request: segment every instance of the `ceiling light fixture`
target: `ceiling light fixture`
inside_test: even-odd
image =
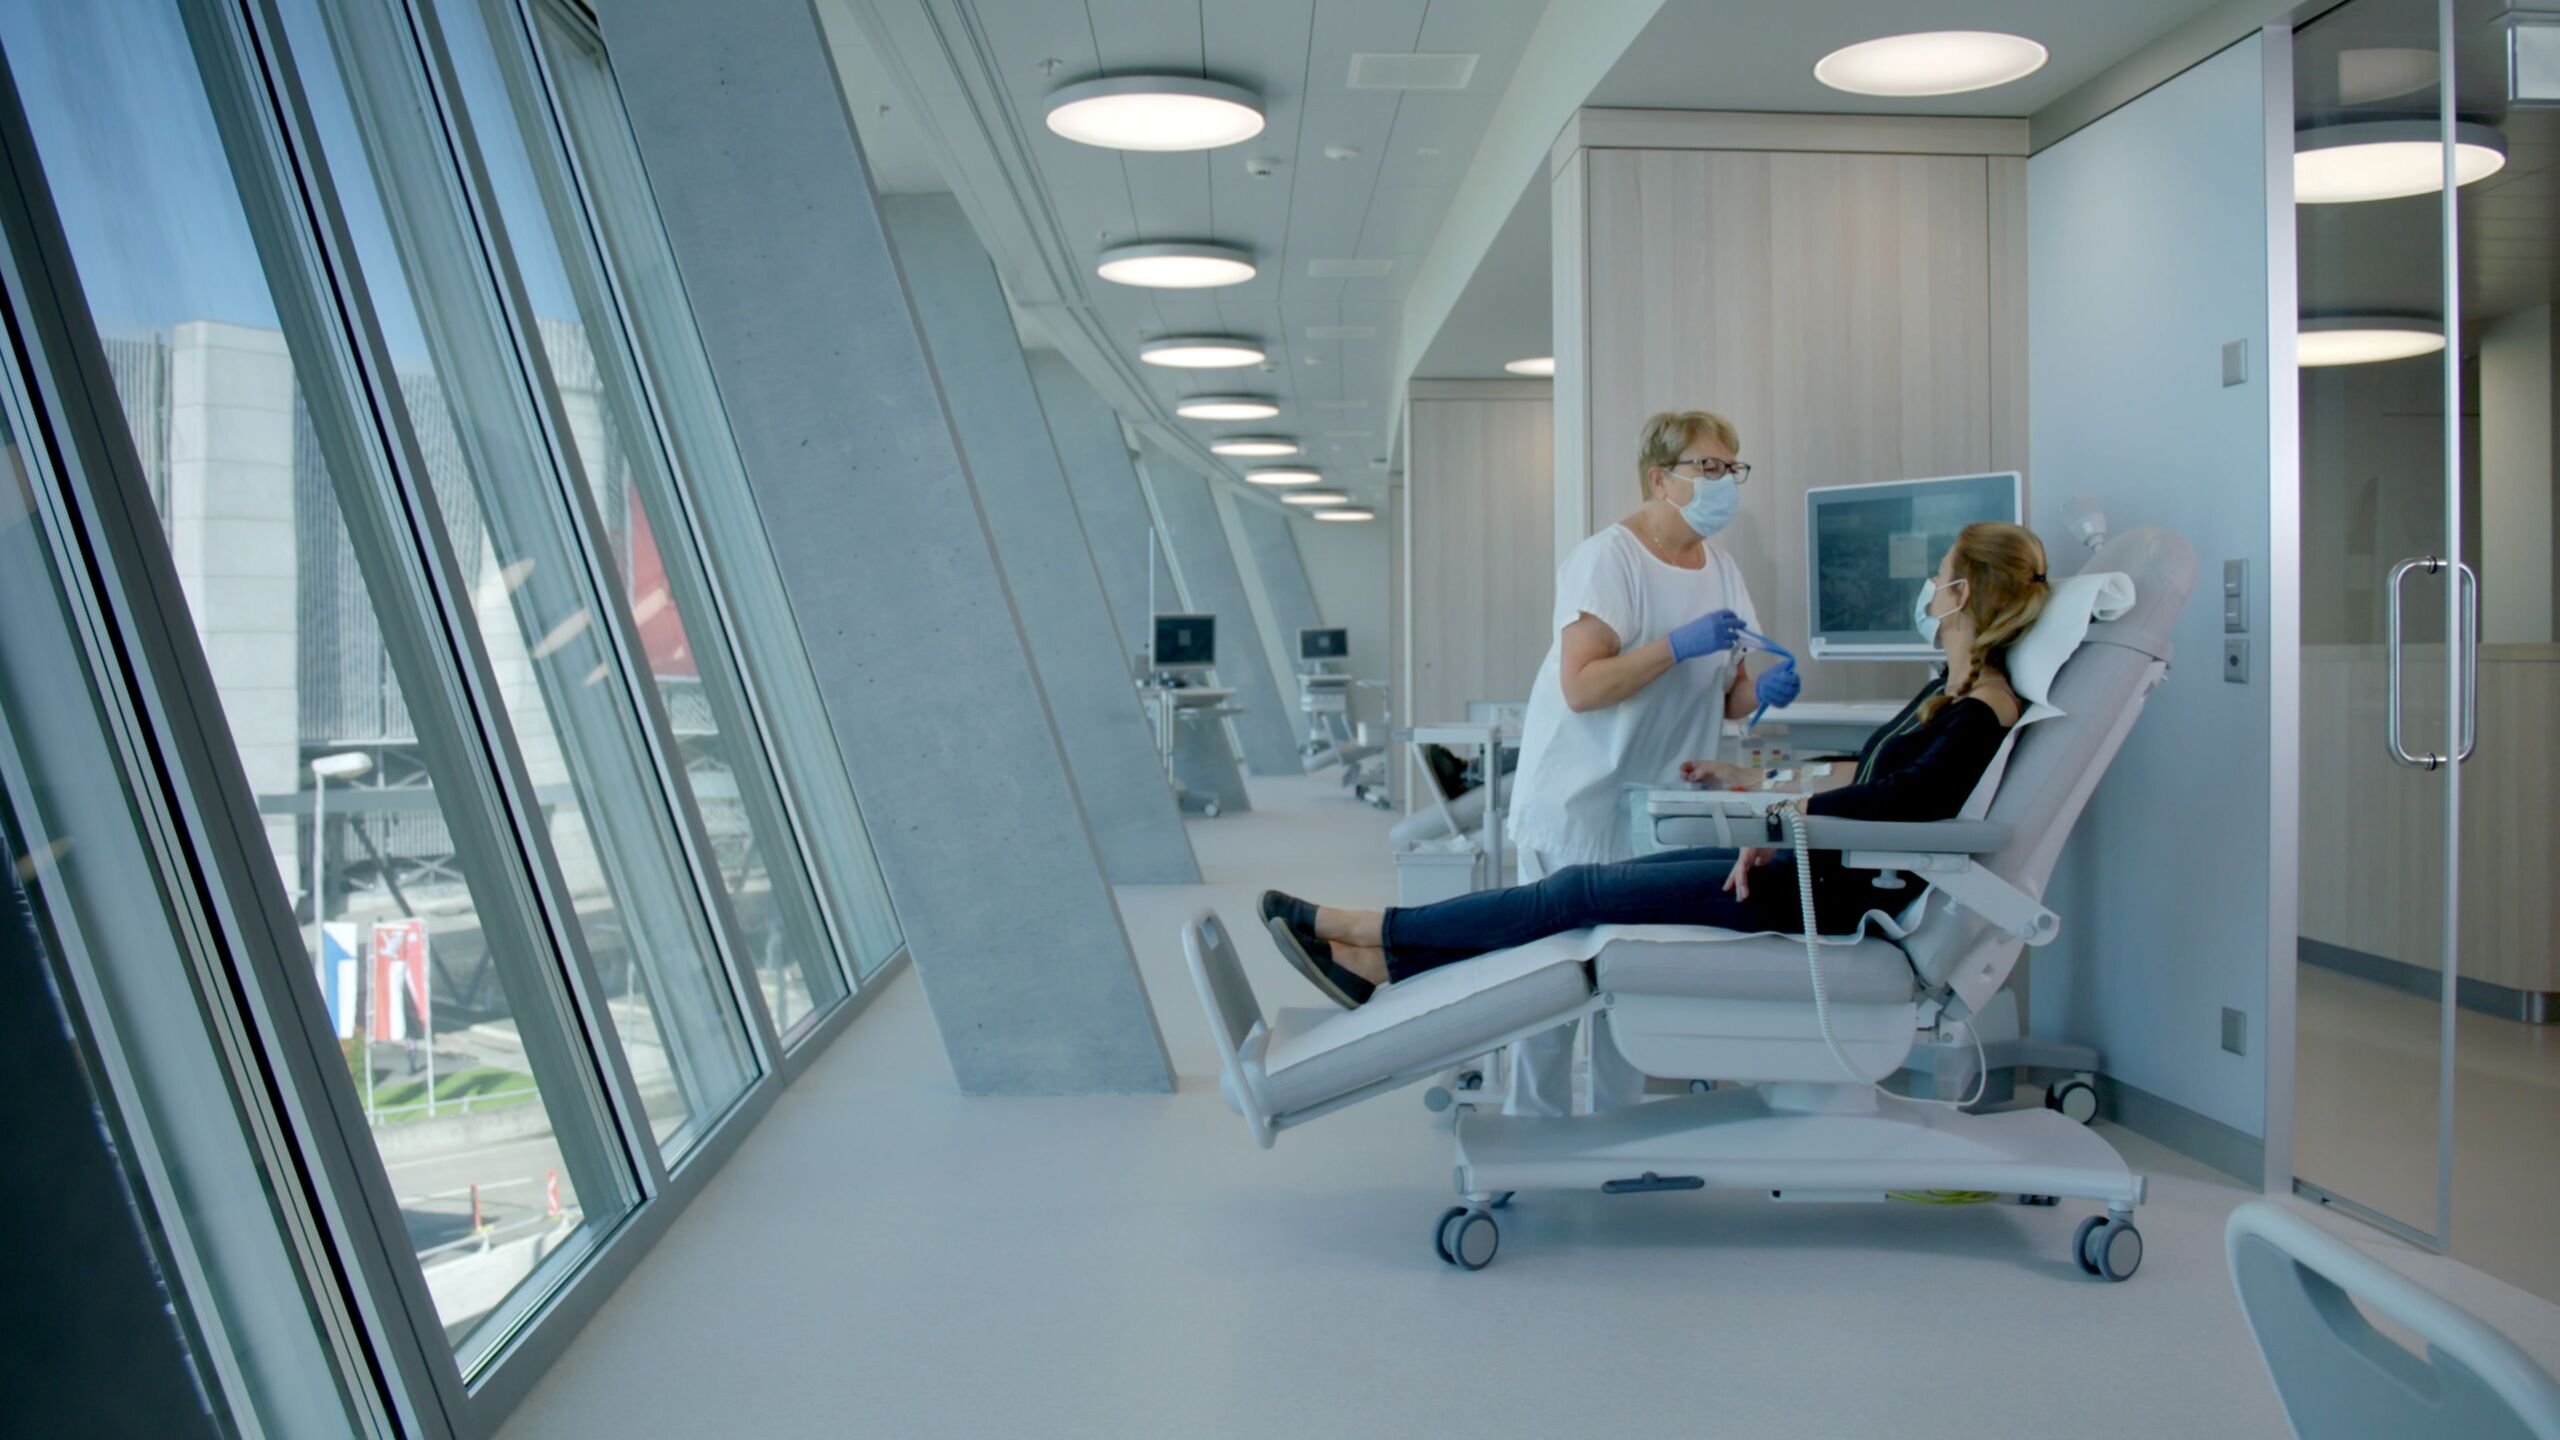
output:
[[[1103,148],[1151,152],[1206,150],[1239,143],[1261,133],[1266,121],[1257,95],[1240,87],[1190,76],[1132,75],[1089,80],[1067,86],[1050,95],[1046,119],[1050,130],[1066,139]]]
[[[1184,418],[1220,421],[1244,421],[1274,418],[1280,413],[1280,407],[1273,401],[1257,397],[1236,395],[1204,395],[1180,401],[1176,407],[1176,414]]]
[[[1102,279],[1133,287],[1165,289],[1198,289],[1236,285],[1252,279],[1259,273],[1249,253],[1234,247],[1200,242],[1161,242],[1118,245],[1101,253],[1096,272]]]
[[[1813,69],[1817,81],[1831,88],[1857,94],[1893,97],[1939,96],[1976,91],[2013,82],[2042,69],[2050,55],[2043,45],[2020,36],[1998,32],[1942,31],[1884,37],[1844,47],[1823,57]]]
[[[1350,498],[1346,492],[1320,490],[1292,491],[1279,497],[1282,503],[1295,506],[1318,506],[1331,507],[1346,504]]]
[[[1140,358],[1148,363],[1164,367],[1205,369],[1242,367],[1261,363],[1266,357],[1265,351],[1252,342],[1233,337],[1211,336],[1171,336],[1147,342],[1141,347]]]
[[[1536,377],[1551,377],[1555,374],[1556,362],[1553,356],[1520,358],[1505,363],[1504,369],[1513,374]]]
[[[2434,320],[2401,316],[2352,315],[2306,318],[2299,325],[2297,363],[2302,369],[2374,363],[2419,357],[2441,351],[2446,344],[2441,325]]]
[[[1255,458],[1273,458],[1299,455],[1302,447],[1296,441],[1280,437],[1266,436],[1239,436],[1214,441],[1210,447],[1212,453],[1223,456]]]
[[[2434,193],[2443,189],[2443,156],[2440,125],[2432,120],[2352,121],[2298,130],[2294,163],[2295,197],[2299,204],[2355,203]],[[2467,185],[2496,173],[2506,164],[2506,139],[2496,128],[2461,121],[2454,126],[2456,185]]]
[[[1368,509],[1352,508],[1317,511],[1314,516],[1315,520],[1331,522],[1355,522],[1368,521],[1375,518],[1374,512]]]
[[[1300,467],[1268,467],[1250,470],[1244,477],[1248,483],[1260,486],[1277,487],[1290,487],[1317,484],[1324,478],[1319,470]]]

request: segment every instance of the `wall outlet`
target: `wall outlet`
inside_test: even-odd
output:
[[[2223,1050],[2235,1055],[2245,1055],[2247,1034],[2246,1018],[2245,1013],[2225,1006],[2221,1011],[2221,1045]]]

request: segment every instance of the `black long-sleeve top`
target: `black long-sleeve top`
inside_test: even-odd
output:
[[[1808,814],[1864,820],[1923,822],[1955,818],[1993,760],[2010,728],[1989,703],[1971,697],[1951,701],[1924,722],[1918,712],[1943,689],[1943,678],[1932,680],[1862,748],[1854,782],[1810,796],[1803,807]],[[1879,887],[1873,874],[1848,870],[1834,853],[1820,853],[1814,856],[1813,874],[1820,927],[1825,934],[1851,933],[1868,910],[1898,913],[1920,892],[1907,880],[1898,890]]]

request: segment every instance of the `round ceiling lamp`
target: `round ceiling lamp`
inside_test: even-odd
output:
[[[1292,491],[1279,497],[1284,504],[1296,506],[1314,506],[1333,507],[1347,504],[1351,498],[1346,492],[1320,490]]]
[[[1504,366],[1506,371],[1518,375],[1538,377],[1551,377],[1555,374],[1556,362],[1553,356],[1519,358],[1508,362]]]
[[[1099,257],[1097,273],[1102,279],[1133,287],[1163,289],[1196,289],[1229,286],[1253,279],[1259,271],[1248,252],[1234,247],[1200,242],[1162,242],[1121,245],[1105,250]]]
[[[1884,37],[1844,47],[1823,57],[1813,69],[1816,79],[1830,88],[1863,95],[1891,97],[1941,96],[1981,90],[2013,82],[2042,69],[2050,56],[2045,46],[2024,37],[1999,32],[1941,31]]]
[[[1300,467],[1265,467],[1249,471],[1244,477],[1248,483],[1260,486],[1277,487],[1291,487],[1317,484],[1323,477],[1319,470]]]
[[[1277,458],[1301,454],[1301,447],[1296,441],[1274,436],[1239,436],[1214,441],[1210,446],[1211,452],[1222,456],[1252,458]]]
[[[2444,186],[2441,126],[2433,120],[2353,121],[2298,130],[2294,163],[2295,197],[2298,204],[2333,204],[2384,200],[2438,192]],[[2506,138],[2493,127],[2462,121],[2455,126],[2455,176],[2457,185],[2467,185],[2496,173],[2506,164]]]
[[[2299,328],[2297,363],[2302,369],[2374,363],[2420,357],[2443,350],[2446,344],[2441,325],[2432,320],[2398,316],[2330,316],[2302,320]]]
[[[1222,421],[1247,421],[1275,418],[1280,412],[1280,407],[1272,400],[1249,396],[1203,395],[1180,401],[1175,408],[1178,416],[1192,419]]]
[[[1314,515],[1315,520],[1330,522],[1355,522],[1368,521],[1376,518],[1373,511],[1359,507],[1316,511]]]
[[[1052,132],[1077,143],[1127,151],[1170,152],[1213,149],[1246,141],[1263,131],[1265,120],[1258,96],[1243,88],[1195,77],[1160,75],[1130,75],[1089,80],[1063,87],[1049,97],[1046,121]]]
[[[1236,368],[1262,363],[1267,353],[1256,344],[1234,337],[1212,336],[1173,336],[1150,341],[1141,347],[1140,358],[1148,363],[1164,367],[1201,369]]]

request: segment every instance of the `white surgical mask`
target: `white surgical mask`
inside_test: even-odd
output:
[[[1692,500],[1677,509],[1682,519],[1701,539],[1716,534],[1729,525],[1738,513],[1741,498],[1739,482],[1728,475],[1718,479],[1700,479],[1694,483]]]
[[[1930,613],[1935,597],[1942,591],[1933,577],[1925,580],[1914,604],[1914,624],[1924,641],[1933,645],[1937,643],[1940,629],[1944,616]]]

